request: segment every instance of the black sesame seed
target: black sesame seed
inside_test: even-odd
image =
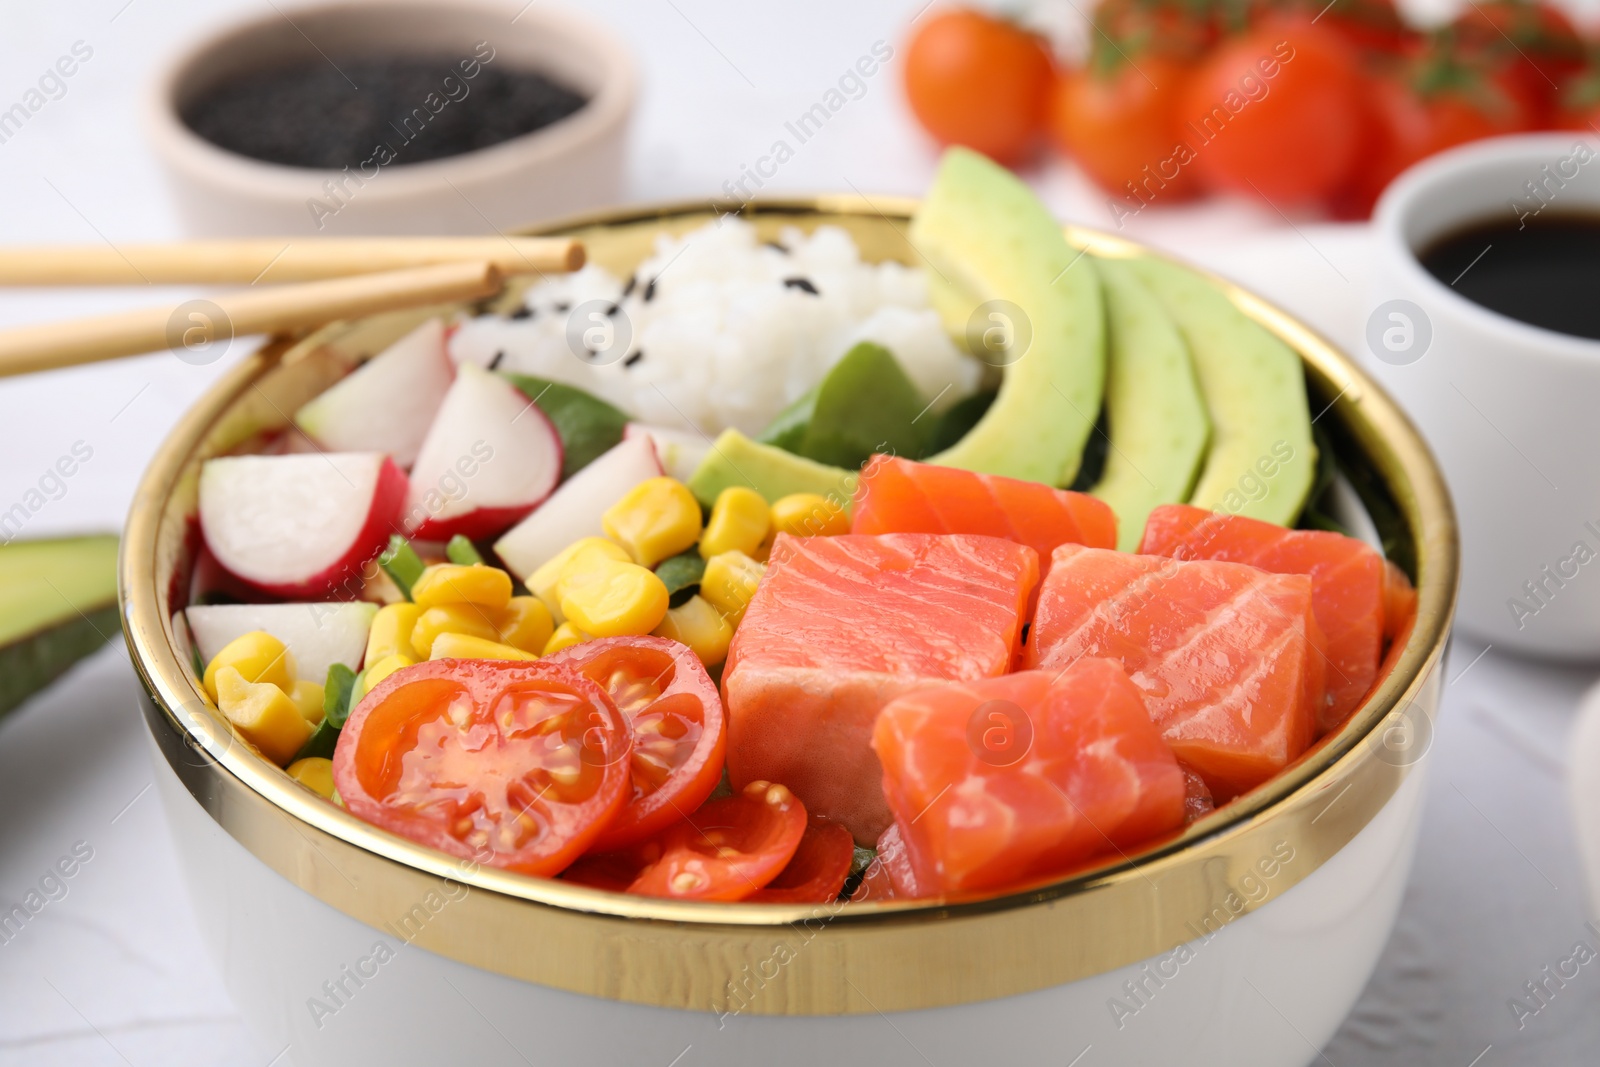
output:
[[[525,305],[511,312],[509,318],[513,320],[519,320],[531,318],[533,314],[532,309]]]
[[[619,313],[620,309],[620,304],[616,303],[612,303],[605,312],[605,317],[613,317]]]
[[[631,295],[635,288],[637,283],[637,274],[631,274],[626,284],[620,293],[620,298],[626,298]]]
[[[643,301],[648,303],[652,300],[656,292],[657,278],[653,278],[647,283],[642,297]]]
[[[807,278],[797,276],[784,279],[783,284],[786,288],[791,288],[798,289],[812,295],[820,295],[818,290],[814,284]]]
[[[571,310],[571,306],[570,302],[564,301],[553,304],[553,310],[559,313],[565,313]]]
[[[488,370],[493,371],[498,370],[506,354],[504,350],[499,350],[494,356],[488,365]]]
[[[623,366],[631,368],[644,358],[644,354],[642,350],[638,350],[626,357],[623,362]]]
[[[788,255],[790,250],[787,247],[776,241],[768,241],[763,244],[783,254]]]

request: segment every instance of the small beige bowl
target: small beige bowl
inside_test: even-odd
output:
[[[145,100],[145,127],[167,172],[176,204],[188,230],[202,236],[269,235],[457,234],[491,232],[620,200],[626,136],[638,81],[632,56],[611,32],[587,18],[549,5],[491,0],[344,0],[338,3],[286,8],[218,30],[180,53],[155,80]],[[406,55],[441,59],[441,70],[484,55],[483,47],[493,48],[493,64],[545,72],[590,98],[578,112],[545,128],[471,153],[413,164],[374,165],[368,175],[268,164],[219,148],[192,131],[180,117],[181,107],[205,91],[244,72],[339,55]]]

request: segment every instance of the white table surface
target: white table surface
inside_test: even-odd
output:
[[[1317,1063],[1489,1067],[1513,1063],[1592,1064],[1600,1047],[1600,973],[1588,967],[1520,1029],[1507,1001],[1581,940],[1600,945],[1589,930],[1563,791],[1565,738],[1575,704],[1594,673],[1513,659],[1462,638],[1455,646],[1433,751],[1423,838],[1397,930],[1364,997]],[[94,853],[67,884],[67,892],[0,949],[0,1064],[268,1065],[276,1053],[249,1034],[203,956],[148,769],[130,670],[119,640],[0,725],[0,905],[19,900],[77,841]],[[216,19],[267,5],[227,0],[94,0],[43,5],[1,0],[0,110],[78,40],[95,50],[63,95],[0,147],[0,241],[144,242],[181,236],[159,172],[139,133],[136,98],[161,56]],[[902,23],[922,2],[834,0],[782,8],[735,0],[593,0],[587,5],[633,42],[646,74],[627,185],[632,199],[712,195],[768,146],[785,119],[804,110],[876,39],[900,46]],[[193,368],[167,355],[0,382],[0,511],[78,440],[95,450],[64,494],[31,519],[28,536],[119,527],[138,473],[175,416],[248,346],[243,340],[217,365]],[[1194,257],[1281,302],[1349,348],[1359,336],[1366,247],[1364,229],[1284,221],[1245,204],[1212,204],[1199,208],[1141,214],[1124,232]],[[893,62],[767,185],[770,191],[920,192],[935,156],[906,121]],[[9,324],[169,299],[169,292],[0,292],[0,323]],[[1109,227],[1104,199],[1069,168],[1049,163],[1031,177],[1063,217]]]

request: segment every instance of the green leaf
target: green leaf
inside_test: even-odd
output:
[[[806,433],[813,418],[820,386],[813,388],[785,407],[756,439],[760,443],[771,445],[796,454],[802,454]]]
[[[926,454],[941,452],[954,446],[980,421],[997,396],[998,390],[986,390],[962,398],[939,416],[934,424],[926,446]]]
[[[453,563],[464,566],[485,563],[484,559],[472,542],[462,534],[455,534],[448,542],[445,549],[447,558]]]
[[[296,753],[291,762],[309,758],[332,759],[341,732],[340,727],[334,726],[325,718],[315,729],[300,750]]]
[[[758,439],[815,461],[847,469],[859,468],[873,454],[880,451],[908,457],[920,456],[925,452],[924,425],[919,423],[927,404],[888,349],[871,342],[860,342],[844,355],[815,389],[786,407]]]
[[[562,478],[567,479],[621,441],[624,428],[631,419],[626,413],[581,389],[535,377],[508,373],[503,376],[530,398],[553,425],[562,443],[564,454]]]
[[[424,572],[424,565],[412,546],[403,536],[396,534],[391,536],[389,546],[378,558],[379,564],[395,583],[405,597],[410,601],[412,587]]]
[[[330,665],[324,688],[324,721],[331,723],[336,728],[342,728],[350,712],[350,702],[356,679],[356,673],[345,664],[337,662]]]
[[[691,549],[681,554],[668,558],[657,565],[655,572],[667,588],[670,598],[677,602],[672,606],[679,606],[697,591],[705,570],[705,562],[700,556],[697,549]],[[687,594],[678,602],[679,593]]]

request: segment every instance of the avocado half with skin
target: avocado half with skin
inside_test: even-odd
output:
[[[13,709],[120,633],[116,580],[118,540],[113,534],[65,539],[16,542],[0,546],[0,715]]]

